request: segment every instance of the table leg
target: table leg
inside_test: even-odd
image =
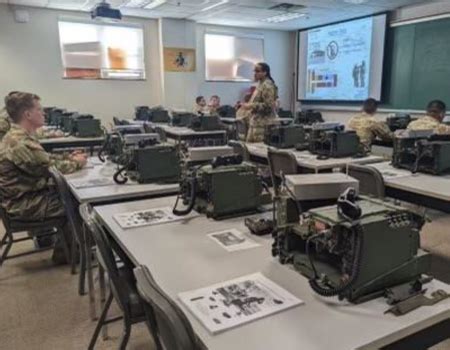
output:
[[[101,307],[103,309],[106,299],[106,295],[105,276],[105,272],[100,264],[98,266],[99,276],[100,295]],[[106,340],[108,336],[107,331],[107,325],[105,324],[102,328],[102,340]]]
[[[84,240],[85,246],[84,248],[86,253],[86,266],[87,272],[88,288],[89,300],[90,314],[91,320],[97,320],[96,311],[96,305],[95,296],[94,283],[92,263],[92,257],[90,233],[85,225],[83,225]]]

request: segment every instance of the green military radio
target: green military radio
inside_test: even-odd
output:
[[[189,126],[192,130],[197,131],[204,131],[219,130],[223,129],[221,122],[219,117],[215,115],[211,116],[202,115],[200,116],[193,116]]]
[[[186,215],[194,209],[198,212],[204,213],[209,217],[217,219],[255,212],[261,204],[262,185],[257,173],[257,168],[253,165],[242,161],[242,157],[238,156],[225,156],[223,157],[217,157],[209,164],[187,169],[181,180],[180,187],[180,194],[175,205],[174,212],[175,215]],[[184,210],[177,209],[178,202],[180,197],[186,207]]]
[[[335,296],[357,303],[381,296],[391,295],[393,303],[405,300],[421,292],[423,284],[431,279],[423,277],[430,269],[431,255],[420,248],[420,232],[425,220],[420,216],[402,207],[396,206],[383,201],[364,197],[356,198],[356,191],[349,187],[339,198],[336,205],[313,209],[300,215],[294,199],[288,196],[281,196],[276,204],[277,225],[274,236],[273,254],[279,257],[280,262],[292,264],[299,272],[307,277],[313,290],[322,296],[329,297]]]
[[[419,172],[428,173],[436,175],[440,175],[450,171],[450,135],[431,135],[431,131],[409,131],[394,139],[394,148],[392,164],[396,167],[406,169],[414,172]]]
[[[100,120],[95,118],[91,115],[84,114],[76,116],[72,119],[71,134],[78,137],[96,137],[101,136],[103,132],[101,126]]]
[[[185,127],[190,126],[192,120],[195,116],[194,114],[186,112],[173,112],[172,115],[172,125],[174,126],[181,127]]]
[[[264,143],[270,146],[278,148],[293,148],[297,145],[306,143],[306,138],[305,131],[303,127],[299,125],[271,125],[265,128]]]
[[[177,182],[180,176],[181,168],[178,151],[175,146],[165,143],[159,143],[159,134],[129,135],[125,137],[125,146],[119,159],[121,166],[113,176],[115,182],[122,185],[128,181],[128,177],[139,183],[145,183],[160,182],[164,183]],[[131,138],[138,138],[137,143],[129,140]]]
[[[313,125],[309,138],[309,148],[310,152],[324,158],[334,158],[354,156],[358,154],[361,150],[359,139],[355,131],[345,131],[344,126],[336,123],[323,123],[321,124]]]

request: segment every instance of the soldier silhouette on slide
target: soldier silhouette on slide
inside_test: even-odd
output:
[[[367,62],[363,61],[359,69],[360,83],[360,87],[365,87],[365,81],[366,67],[366,63]]]
[[[353,73],[354,87],[359,87],[359,72],[360,70],[358,65],[356,64],[355,64],[353,69]]]

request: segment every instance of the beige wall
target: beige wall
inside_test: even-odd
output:
[[[278,85],[281,103],[284,108],[289,108],[293,97],[292,85],[291,81],[294,69],[294,57],[295,50],[291,43],[291,33],[284,31],[278,31],[218,26],[199,24],[191,21],[172,19],[162,19],[162,41],[164,47],[196,48],[196,72],[187,73],[164,72],[165,98],[165,106],[176,108],[192,108],[196,96],[203,95],[207,98],[212,95],[220,95],[222,104],[233,104],[240,99],[244,90],[249,88],[250,83],[223,82],[205,82],[204,35],[207,30],[233,34],[240,33],[264,35],[264,53],[266,62],[271,66],[274,79]]]
[[[131,117],[134,113],[134,107],[138,105],[156,105],[161,103],[162,97],[158,35],[158,24],[157,20],[126,19],[144,25],[144,32],[147,81],[83,80],[68,80],[62,78],[63,74],[60,54],[57,19],[59,15],[82,17],[86,18],[88,14],[84,13],[28,8],[30,15],[29,23],[16,23],[12,13],[6,5],[0,5],[0,96],[5,96],[9,91],[16,90],[32,91],[41,96],[44,105],[49,106],[55,105],[85,113],[90,113],[101,118],[105,122],[110,121],[113,116],[124,117]]]

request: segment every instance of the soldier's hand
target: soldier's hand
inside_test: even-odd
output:
[[[81,153],[80,154],[76,154],[71,156],[71,159],[79,164],[83,167],[86,165],[87,161],[87,156],[85,154]]]

